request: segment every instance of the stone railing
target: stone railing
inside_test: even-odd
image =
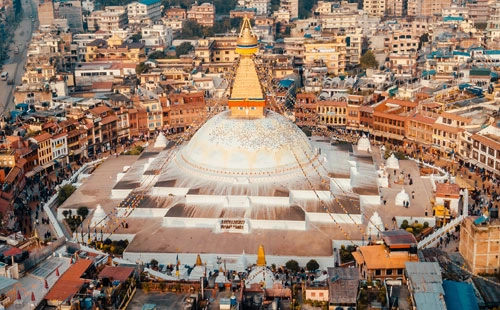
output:
[[[430,247],[435,247],[438,243],[441,237],[452,230],[464,220],[466,216],[465,215],[461,215],[435,231],[435,232],[431,234],[422,240],[418,243],[418,249],[424,249]]]

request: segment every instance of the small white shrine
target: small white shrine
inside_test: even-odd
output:
[[[405,202],[410,202],[410,198],[409,194],[405,192],[404,187],[396,196],[395,201],[395,205],[398,206],[405,206]]]
[[[393,152],[387,159],[386,162],[386,167],[389,169],[399,169],[399,161],[395,156]]]

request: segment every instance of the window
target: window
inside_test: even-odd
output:
[[[380,269],[376,269],[375,271],[375,275],[380,276],[381,274],[381,270]]]
[[[393,270],[391,269],[387,269],[386,271],[386,275],[392,275],[393,274]]]
[[[397,273],[398,275],[402,275],[403,273],[403,269],[399,268],[401,269],[397,269]]]

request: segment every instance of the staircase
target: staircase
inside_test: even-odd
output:
[[[440,228],[430,235],[424,239],[420,241],[417,245],[418,249],[424,249],[430,247],[435,247],[438,243],[441,237],[445,236],[448,232],[450,232],[455,229],[456,226],[461,224],[463,220],[464,220],[466,216],[465,215],[461,215]]]

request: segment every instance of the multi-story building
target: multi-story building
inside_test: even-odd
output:
[[[419,42],[419,36],[412,32],[406,31],[401,32],[394,32],[390,38],[389,51],[394,54],[403,55],[414,54],[418,50]]]
[[[470,119],[462,116],[450,113],[442,112],[437,118],[435,123],[433,125],[432,146],[435,151],[439,152],[440,155],[444,157],[450,157],[453,155],[458,154],[460,145],[459,141],[465,126],[471,123]]]
[[[238,0],[238,6],[244,8],[251,9],[255,10],[256,14],[259,15],[266,15],[269,13],[271,6],[271,1],[269,0],[256,0],[252,1],[248,0]]]
[[[406,134],[407,125],[406,124],[408,118],[415,110],[418,104],[410,101],[391,99],[387,99],[374,107],[373,118],[373,135],[380,137],[402,141]]]
[[[487,171],[497,176],[500,176],[500,128],[493,125],[487,127],[476,133],[471,136],[472,144],[472,163],[481,168],[483,168]]]
[[[346,36],[338,36],[324,43],[308,42],[304,42],[304,65],[310,65],[321,64],[327,67],[328,72],[337,75],[341,74],[344,72],[346,65]]]
[[[202,92],[195,92],[191,93],[185,93],[171,94],[168,98],[168,103],[163,109],[164,128],[173,133],[178,133],[183,132],[188,129],[191,124],[200,122],[202,120],[206,117],[206,113],[204,93]]]
[[[42,26],[50,26],[53,24],[55,16],[53,2],[50,0],[46,0],[48,1],[41,2],[39,3],[38,8],[38,15],[39,25]]]
[[[141,41],[144,45],[146,54],[150,51],[156,50],[160,50],[162,51],[168,47],[171,46],[173,38],[173,33],[172,29],[162,24],[157,24],[150,26],[141,28],[142,37]]]
[[[406,281],[404,273],[405,263],[411,261],[418,261],[417,252],[417,242],[414,235],[404,230],[394,230],[390,231],[379,232],[384,243],[382,244],[363,246],[358,247],[356,251],[352,253],[361,277],[363,279],[379,280],[383,281],[390,280],[397,280]]]
[[[490,15],[487,21],[486,34],[486,43],[489,48],[496,49],[500,48],[500,3],[496,2],[491,5],[489,9]]]
[[[364,0],[363,3],[363,7],[364,11],[368,16],[375,17],[384,17],[386,13],[386,0],[379,1],[375,0]]]
[[[59,5],[57,13],[59,18],[63,18],[67,20],[68,28],[73,32],[77,32],[79,33],[83,32],[83,18],[82,7],[80,1],[68,1],[66,2],[59,2]]]
[[[92,123],[92,126],[90,126],[92,130],[91,134],[87,134],[88,138],[91,138],[91,141],[89,141],[88,145],[93,145],[96,152],[99,152],[113,149],[117,146],[118,138],[118,128],[117,123],[118,119],[113,110],[105,105],[101,105],[89,110],[90,114],[88,114],[89,119]]]
[[[474,22],[475,23],[485,23],[488,21],[490,13],[488,9],[489,9],[489,5],[491,2],[494,6],[496,1],[480,0],[475,0],[473,1],[465,1],[466,6],[469,10],[469,16]]]
[[[406,137],[407,139],[416,143],[419,145],[428,146],[432,145],[433,131],[433,126],[436,120],[435,118],[424,115],[420,113],[416,113],[409,117],[407,123]]]
[[[299,17],[298,0],[281,0],[280,3],[280,8],[278,8],[282,11],[286,11],[290,13],[290,19],[295,19]]]
[[[410,80],[416,76],[417,72],[416,67],[417,69],[417,62],[418,56],[416,52],[411,53],[402,55],[393,53],[389,55],[389,61],[386,62],[386,67],[392,71],[397,79],[404,80]]]
[[[68,150],[68,146],[67,139],[68,135],[65,131],[60,133],[56,134],[51,137],[50,140],[52,152],[52,158],[62,164],[63,163],[67,163],[68,158],[67,157],[69,153]]]
[[[98,31],[96,30],[109,31],[123,29],[125,28],[128,22],[127,15],[127,10],[126,6],[107,6],[104,11],[101,10],[92,12],[87,18],[88,30],[91,31]]]
[[[316,105],[317,105],[317,109],[318,121],[322,126],[329,127],[341,127],[345,128],[347,125],[347,101],[318,101]]]
[[[317,123],[317,101],[315,93],[297,93],[294,108],[295,125],[296,123],[298,127],[304,126],[315,126]]]
[[[157,21],[161,19],[161,0],[141,0],[139,1],[135,1],[127,5],[127,12],[128,20],[129,24],[148,25],[153,25]]]
[[[187,11],[187,18],[196,21],[199,25],[209,27],[213,27],[215,19],[215,6],[210,3],[203,3],[200,5],[193,5],[190,10]]]
[[[447,8],[451,6],[451,0],[438,1],[428,0],[408,0],[407,4],[408,8],[407,15],[417,17],[434,17],[441,16],[443,8]]]
[[[398,18],[403,17],[406,12],[406,5],[407,1],[399,0],[387,0],[386,5],[386,15],[387,17]]]
[[[123,39],[117,36],[113,36],[107,40],[97,39],[87,44],[86,49],[85,60],[86,62],[103,61],[118,61],[132,63],[138,63],[144,58],[144,43],[132,43],[124,42]]]
[[[51,164],[53,164],[53,153],[51,147],[51,139],[52,135],[48,132],[44,132],[32,138],[32,142],[36,144],[37,146],[38,163],[36,163],[40,166],[43,166]]]
[[[459,251],[466,263],[469,270],[475,274],[481,274],[485,273],[492,274],[497,274],[500,269],[500,222],[498,218],[498,209],[496,209],[496,218],[491,218],[487,219],[475,217],[467,217],[462,223],[460,229],[460,236]],[[491,213],[487,216],[491,217]]]
[[[174,20],[178,20],[183,21],[187,19],[187,13],[185,9],[179,8],[170,8],[166,10],[165,17],[168,19]]]
[[[147,111],[145,108],[137,106],[128,110],[129,115],[130,131],[130,137],[139,137],[147,135],[149,130],[148,127],[148,118]]]

